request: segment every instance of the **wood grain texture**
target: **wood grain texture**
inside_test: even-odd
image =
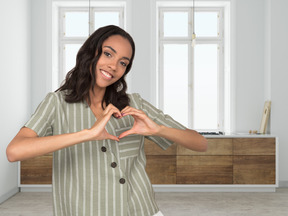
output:
[[[159,156],[149,155],[146,157],[147,159],[146,171],[149,177],[152,184],[176,184],[176,156],[165,156],[167,155],[162,156],[158,155]]]
[[[175,143],[168,148],[169,149],[164,150],[151,140],[145,139],[144,144],[144,148],[146,156],[147,155],[173,155],[175,156],[177,152],[177,144]]]
[[[53,153],[27,160],[23,161],[21,161],[21,184],[52,184],[52,173]]]
[[[275,149],[276,151],[275,144],[275,138],[236,138],[234,139],[233,140],[233,151],[234,155],[275,155]]]
[[[275,157],[273,156],[234,156],[233,167],[234,178],[233,183],[236,184],[275,184]]]
[[[169,147],[166,151],[161,149],[157,144],[145,138],[145,151],[147,159],[147,163],[146,170],[150,179],[153,184],[275,184],[275,172],[276,168],[275,157],[275,138],[208,138],[208,148],[207,152],[196,152],[175,144]],[[52,184],[52,154],[48,154],[43,156],[21,162],[21,184]]]
[[[219,138],[214,138],[216,139],[210,138],[212,139],[207,139],[208,143],[208,148],[206,152],[199,152],[193,151],[184,147],[183,147],[180,145],[177,146],[177,155],[232,155],[232,147],[233,147],[232,143],[232,139],[226,138],[223,139]]]
[[[232,156],[177,156],[177,184],[233,184],[233,160]]]

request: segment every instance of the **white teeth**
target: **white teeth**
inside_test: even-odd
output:
[[[108,78],[112,78],[112,75],[102,70],[101,69],[101,73]]]

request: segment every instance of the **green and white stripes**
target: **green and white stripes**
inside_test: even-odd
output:
[[[53,182],[54,216],[147,216],[156,214],[159,210],[155,202],[153,189],[149,179],[145,171],[146,159],[144,151],[144,137],[139,135],[131,135],[122,139],[118,142],[111,140],[85,142],[54,152],[53,161]],[[86,103],[74,103],[70,104],[65,102],[63,93],[58,92],[56,93],[49,93],[39,106],[31,118],[25,125],[33,130],[40,136],[46,136],[77,132],[78,131],[89,128],[95,123],[96,119],[89,107]],[[185,128],[169,116],[165,115],[159,110],[143,99],[137,94],[130,94],[130,106],[143,110],[156,123],[171,127],[184,129]],[[106,126],[106,130],[110,133],[117,136],[133,126],[134,119],[130,116],[126,116],[120,119],[112,117]],[[152,140],[158,144],[161,148],[165,149],[170,146],[172,142],[162,138],[152,136],[147,138]],[[125,184],[124,182],[119,179],[125,179]],[[102,147],[106,147],[104,152]]]

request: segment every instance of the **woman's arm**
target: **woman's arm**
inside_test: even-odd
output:
[[[103,112],[102,117],[98,118],[94,125],[90,129],[86,129],[78,132],[44,137],[38,137],[37,133],[31,129],[24,126],[9,144],[6,150],[6,154],[9,161],[12,162],[19,161],[39,156],[56,151],[60,149],[68,147],[79,143],[88,141],[93,140],[99,140],[110,139],[114,140],[119,141],[118,137],[114,136],[110,134],[106,131],[105,127],[107,123],[113,114],[116,116],[121,116],[120,112],[117,108],[112,105],[108,105]]]
[[[85,131],[76,132],[76,133],[67,134],[51,136],[43,137],[38,137],[35,131],[29,128],[23,127],[9,144],[6,150],[7,157],[10,162],[20,161],[31,158],[39,156],[56,151],[63,148],[71,146],[75,144],[83,142],[85,135]]]
[[[193,130],[187,129],[185,130],[170,128],[161,125],[159,131],[154,135],[160,136],[183,146],[189,149],[196,151],[200,151],[202,152],[207,150],[207,140],[201,135],[195,131]]]
[[[158,125],[147,116],[142,110],[138,110],[132,107],[128,106],[121,111],[122,116],[129,115],[133,116],[134,120],[134,124],[131,129],[120,134],[119,139],[123,138],[125,136],[132,134],[140,134],[146,136],[159,136],[165,138],[183,146],[192,150],[197,151],[207,151],[207,140],[201,135],[195,131],[189,129],[183,130],[174,128],[170,128],[163,125]]]

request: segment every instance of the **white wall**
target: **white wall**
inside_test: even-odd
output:
[[[136,92],[140,93],[143,98],[150,99],[152,98],[151,94],[153,94],[150,87],[151,83],[151,75],[150,68],[151,70],[150,61],[150,51],[151,53],[150,44],[151,35],[150,18],[151,18],[150,11],[150,1],[137,0],[133,0],[132,3],[133,4],[132,9],[132,18],[133,16],[132,25],[132,31],[131,33],[136,45],[136,51],[134,64],[130,73],[131,79],[132,80],[131,85],[132,92]]]
[[[288,0],[269,0],[271,5],[271,43],[271,68],[270,66],[271,74],[271,99],[272,103],[271,114],[271,132],[279,137],[280,144],[279,148],[280,156],[280,180],[285,181],[282,184],[288,187],[288,174],[287,170],[288,158],[288,141],[287,130],[288,112],[287,114],[288,106],[288,99],[287,95],[288,91],[288,62],[287,64],[288,56],[288,27],[287,23],[288,17],[287,11],[288,7]]]
[[[264,102],[264,53],[265,49],[264,26],[265,9],[263,0],[236,0],[236,23],[232,23],[236,29],[236,66],[235,64],[236,71],[234,71],[235,74],[236,86],[233,87],[236,88],[236,115],[235,130],[238,132],[247,132],[250,130],[259,130],[261,121]]]
[[[52,86],[51,82],[52,78],[51,73],[52,69],[51,44],[51,22],[52,18],[49,18],[50,14],[51,6],[51,0],[31,0],[31,26],[32,24],[31,33],[31,41],[34,41],[31,45],[31,60],[32,58],[31,67],[32,75],[31,80],[33,84],[31,85],[32,101],[32,110],[34,111],[38,105],[44,98],[44,97],[48,92],[52,91]]]
[[[18,172],[17,163],[8,163],[6,156],[6,148],[8,144],[28,118],[30,111],[30,26],[30,0],[14,0],[12,1],[0,1],[0,24],[1,28],[0,41],[0,88],[1,96],[0,117],[1,121],[0,128],[1,133],[0,144],[0,169],[1,173],[0,182],[0,203],[18,191]]]
[[[231,39],[235,50],[232,50],[233,55],[232,59],[235,64],[233,73],[235,77],[235,86],[233,86],[235,93],[235,131],[240,132],[247,132],[251,129],[255,130],[259,130],[262,114],[264,102],[268,99],[272,100],[271,126],[270,131],[279,137],[280,141],[280,181],[288,181],[288,173],[285,168],[285,164],[288,164],[288,160],[285,154],[288,150],[288,141],[285,134],[286,125],[284,121],[287,117],[285,110],[288,100],[283,96],[283,92],[288,92],[286,87],[287,73],[287,64],[285,64],[288,58],[287,53],[287,28],[284,21],[288,19],[284,12],[287,7],[288,0],[231,0],[232,4],[232,11],[236,13],[231,15],[233,18],[232,29],[235,29],[235,37]],[[128,20],[130,29],[136,43],[136,56],[134,64],[130,73],[131,81],[130,92],[139,92],[146,99],[155,104],[155,88],[149,87],[156,82],[152,78],[152,74],[156,72],[151,70],[152,67],[151,62],[151,36],[152,32],[151,27],[151,1],[132,0],[132,21]],[[49,15],[49,5],[52,0],[30,0],[33,2],[32,13],[33,20],[32,37],[33,41],[32,50],[32,90],[32,109],[34,110],[36,106],[43,98],[49,89],[51,85],[47,76],[51,71],[49,52],[51,52],[45,43],[49,40],[49,20],[46,15]]]

